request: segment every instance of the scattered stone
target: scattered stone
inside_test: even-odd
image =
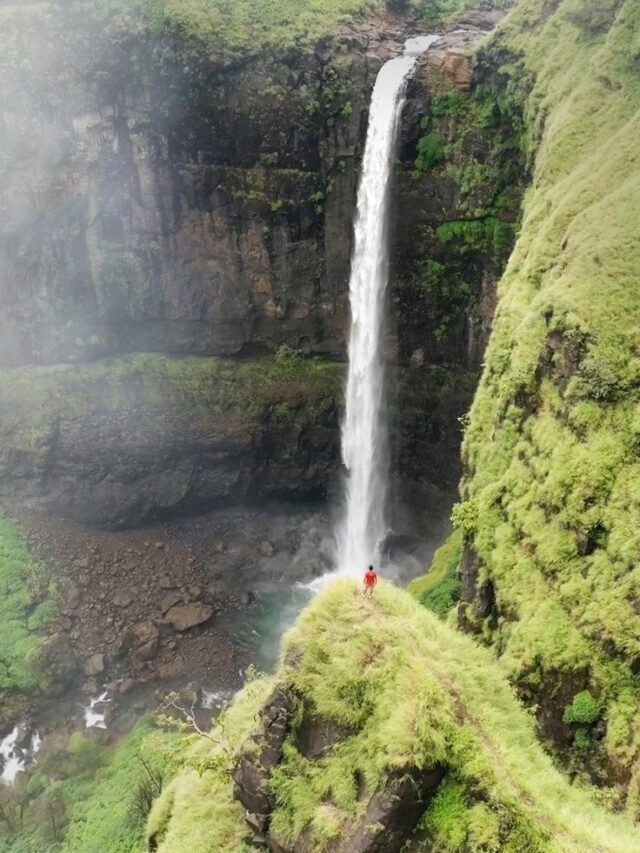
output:
[[[76,567],[81,570],[89,568],[90,562],[88,557],[84,557],[76,560]]]
[[[132,634],[135,646],[138,647],[144,646],[155,640],[157,640],[160,634],[158,627],[152,621],[146,621],[136,624],[132,630]]]
[[[164,614],[174,606],[182,601],[182,595],[177,591],[169,591],[164,594],[160,602],[160,611]]]
[[[207,621],[213,614],[213,608],[209,605],[199,602],[189,604],[177,605],[171,608],[166,615],[166,619],[171,623],[176,630],[183,631]]]
[[[263,556],[267,557],[271,557],[275,552],[275,546],[268,540],[264,540],[260,542],[259,551]]]
[[[202,592],[201,588],[195,585],[188,585],[185,591],[188,598],[194,601],[200,598]]]
[[[98,675],[104,671],[105,666],[104,661],[104,657],[102,653],[98,653],[93,655],[85,661],[84,668],[85,674],[92,676]]]
[[[66,595],[66,599],[65,602],[67,607],[71,610],[75,609],[79,605],[81,596],[79,591],[77,587],[71,587]]]
[[[157,541],[154,543],[154,547],[158,550],[163,550],[165,547],[165,543],[161,541]]]
[[[83,695],[90,696],[94,696],[98,691],[97,682],[95,678],[91,678],[83,683],[80,689]]]
[[[159,639],[156,637],[138,648],[134,651],[133,656],[134,661],[140,662],[152,660],[157,654],[159,647]]]
[[[116,607],[125,608],[129,606],[133,601],[133,596],[130,591],[126,590],[120,590],[113,596],[113,603]]]
[[[240,604],[246,606],[251,604],[255,599],[255,594],[251,591],[244,591],[239,597]]]
[[[91,583],[91,575],[86,572],[81,572],[78,576],[78,582],[81,586],[86,587]]]
[[[176,589],[178,585],[172,578],[167,575],[164,575],[159,578],[158,584],[159,583],[160,588],[165,589]]]

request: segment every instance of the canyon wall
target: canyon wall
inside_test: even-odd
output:
[[[344,361],[352,228],[370,92],[381,63],[400,51],[410,24],[391,17],[346,26],[316,44],[221,57],[210,47],[183,37],[140,33],[131,21],[102,40],[71,44],[65,12],[8,6],[7,40],[15,36],[4,68],[2,128],[7,144],[0,203],[6,214],[0,233],[0,358],[4,388],[35,386],[34,394],[19,402],[8,392],[0,395],[0,493],[9,498],[27,495],[42,505],[101,523],[136,523],[157,513],[255,494],[241,473],[250,455],[229,449],[222,467],[237,467],[233,489],[176,488],[202,470],[201,447],[212,465],[220,450],[211,430],[229,437],[243,412],[205,395],[212,412],[211,428],[202,435],[199,393],[180,396],[181,418],[164,360],[151,377],[163,402],[152,416],[144,398],[130,406],[128,363],[117,360],[136,352],[229,359],[240,401],[253,391],[242,387],[242,365],[294,353],[336,362]],[[450,493],[459,479],[459,416],[468,408],[491,324],[495,286],[511,244],[522,170],[519,160],[505,182],[515,182],[513,199],[503,204],[492,174],[514,153],[493,144],[505,128],[484,121],[475,91],[483,76],[468,54],[472,45],[497,18],[493,12],[468,19],[469,35],[449,36],[427,57],[407,96],[395,189],[388,357],[398,370],[393,387],[395,470],[405,485]],[[264,421],[274,418],[274,400],[258,425],[250,420],[236,442],[262,448],[280,481],[273,491],[284,497],[319,497],[338,482],[339,367],[316,426],[323,433],[322,472],[313,463],[303,434],[316,415],[314,391],[309,392],[310,415],[302,413],[298,391],[280,382],[282,438],[265,444]],[[74,390],[77,406],[64,406],[64,390],[46,365],[85,365]],[[103,405],[97,390],[104,375],[118,389],[123,406]],[[93,485],[75,501],[66,485],[74,479]],[[153,480],[165,482],[163,500],[146,494]],[[208,362],[181,361],[194,369],[192,389]],[[508,223],[500,246],[493,237],[497,221]],[[84,462],[80,447],[90,448],[98,472]],[[305,477],[286,464],[307,458]],[[436,158],[423,155],[436,136]],[[61,43],[50,40],[59,27]]]

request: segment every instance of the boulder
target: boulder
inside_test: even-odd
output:
[[[166,618],[176,630],[183,631],[205,622],[213,615],[213,606],[200,602],[177,605],[171,608],[166,614]]]
[[[157,640],[160,634],[158,627],[152,621],[146,621],[136,624],[132,630],[132,635],[134,646],[137,648],[146,645],[152,641]]]
[[[129,693],[135,688],[137,683],[135,679],[129,677],[124,679],[118,686],[118,692],[123,695],[125,695]]]
[[[132,657],[135,662],[143,662],[151,660],[156,656],[159,648],[159,640],[157,636],[135,650]]]
[[[86,660],[84,666],[85,674],[89,676],[95,676],[100,674],[105,670],[104,655],[101,653],[96,653]]]

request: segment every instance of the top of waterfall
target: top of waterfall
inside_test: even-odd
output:
[[[430,34],[430,35],[417,36],[409,39],[405,42],[404,49],[404,56],[415,57],[422,55],[433,44],[440,39],[439,35]]]

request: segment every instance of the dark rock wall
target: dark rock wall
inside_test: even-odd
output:
[[[0,225],[0,367],[92,361],[137,351],[255,358],[286,345],[304,354],[344,360],[353,219],[371,88],[381,64],[401,50],[404,25],[384,21],[349,30],[311,51],[290,51],[225,64],[164,46],[169,58],[134,43],[129,52],[141,51],[136,74],[116,74],[107,63],[71,98],[37,77],[44,95],[35,103],[34,93],[9,74],[2,85],[8,107],[1,119],[7,143],[0,202],[7,215]],[[389,344],[395,473],[413,486],[412,502],[426,489],[445,509],[459,478],[460,418],[470,403],[493,314],[495,286],[503,263],[484,248],[462,255],[459,241],[442,238],[437,227],[465,216],[455,150],[447,148],[439,168],[415,173],[415,159],[432,96],[441,91],[468,92],[476,83],[468,48],[483,32],[478,28],[467,36],[449,35],[427,57],[407,93],[394,198]],[[253,490],[249,467],[260,471],[261,494],[320,497],[338,478],[338,394],[334,390],[317,423],[318,436],[309,438],[315,403],[311,393],[308,413],[283,418],[275,433],[266,427],[269,405],[252,428],[233,434],[231,413],[224,416],[222,443],[200,416],[191,417],[195,399],[180,413],[172,402],[140,419],[135,407],[96,414],[93,399],[73,418],[53,407],[49,435],[26,450],[21,436],[33,434],[32,412],[16,421],[11,395],[0,401],[4,493],[54,494],[53,507],[103,523],[130,523],[162,513],[243,497]],[[493,129],[478,127],[467,115],[430,117],[445,143],[489,151]],[[436,288],[425,284],[425,264],[435,257],[446,272]],[[324,442],[319,466],[314,461],[318,441]],[[70,483],[87,482],[87,489],[76,492]],[[454,289],[465,278],[464,299]],[[55,381],[46,394],[58,394]]]

